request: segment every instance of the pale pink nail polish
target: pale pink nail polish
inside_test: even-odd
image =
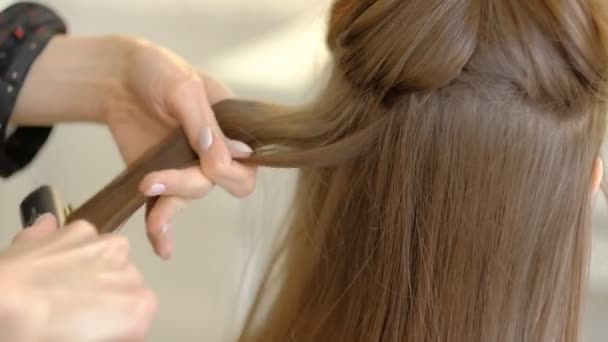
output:
[[[211,147],[213,143],[213,134],[210,128],[206,127],[201,130],[201,131],[199,139],[199,144],[203,151],[208,151]]]
[[[161,225],[160,234],[166,234],[170,228],[170,225],[168,224],[164,224],[162,227]]]
[[[244,143],[240,141],[234,140],[229,140],[228,139],[227,144],[233,155],[233,157],[237,157],[243,158],[248,157],[253,153],[253,149],[251,147]]]
[[[161,195],[162,194],[166,191],[166,186],[163,184],[153,184],[145,193],[145,195],[148,196],[152,197]]]
[[[170,229],[170,225],[168,224],[164,224],[155,229],[151,232],[153,236],[159,237],[166,234]]]

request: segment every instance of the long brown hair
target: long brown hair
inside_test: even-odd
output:
[[[228,136],[245,141],[257,149],[250,162],[273,167],[293,167],[302,169],[287,234],[263,283],[241,336],[241,341],[577,341],[589,250],[592,170],[605,132],[606,102],[604,84],[608,63],[606,13],[599,0],[339,0],[333,4],[327,42],[333,55],[332,74],[324,91],[314,103],[298,109],[229,100],[214,107],[221,126]],[[182,159],[154,150],[71,217],[90,219],[107,231],[127,217],[106,207],[108,197],[135,208],[145,202],[135,188],[144,171],[189,164],[196,155],[182,152]],[[166,151],[175,146],[187,153],[187,143],[179,131],[160,148]]]

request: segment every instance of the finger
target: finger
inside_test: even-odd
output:
[[[600,189],[602,185],[603,176],[604,172],[604,167],[602,158],[597,157],[594,167],[592,178],[592,197],[596,197],[595,196]]]
[[[236,197],[244,197],[250,194],[255,188],[257,168],[250,166],[246,166],[236,161],[232,157],[233,153],[231,149],[246,146],[240,151],[244,154],[251,154],[251,149],[247,147],[249,146],[231,143],[230,147],[222,137],[210,130],[206,130],[201,139],[201,143],[203,151],[201,161],[203,173],[207,178],[215,184],[223,188]]]
[[[198,75],[203,81],[208,101],[212,105],[225,100],[232,99],[235,97],[233,92],[225,85],[221,82],[211,77],[202,71],[198,71]],[[252,155],[252,149],[247,145],[240,141],[231,139],[224,137],[225,140],[231,152],[233,158],[246,158]]]
[[[111,288],[103,293],[96,292],[93,298],[100,301],[93,303],[96,310],[84,312],[78,317],[79,328],[77,333],[80,341],[143,341],[149,332],[150,324],[157,312],[158,305],[156,296],[150,289],[142,288],[130,291],[117,291]]]
[[[80,260],[85,264],[89,264],[92,269],[99,267],[109,269],[122,268],[129,263],[131,258],[130,247],[130,242],[126,236],[119,234],[106,234],[100,235],[92,224],[82,220],[78,220],[65,226],[63,229],[59,230],[54,241],[48,245],[52,250],[61,251],[67,255],[71,255],[75,260]]]
[[[225,100],[230,99],[235,97],[231,90],[225,85],[219,81],[212,78],[208,75],[203,72],[199,71],[198,74],[203,82],[206,92],[209,103],[212,105]]]
[[[59,238],[63,245],[69,245],[85,243],[94,240],[100,236],[97,230],[93,225],[86,221],[82,220],[78,220],[63,227],[59,232]]]
[[[121,234],[105,234],[96,241],[102,251],[96,257],[106,264],[104,266],[121,269],[131,264],[131,245],[128,237]]]
[[[104,234],[88,240],[74,241],[69,241],[64,238],[61,244],[55,244],[54,248],[59,249],[66,258],[71,258],[74,260],[78,260],[92,272],[122,270],[131,263],[131,248],[129,239],[125,236],[121,234]]]
[[[151,211],[158,201],[160,197],[151,197],[153,198],[149,198],[145,206],[145,218],[147,222],[150,212]]]
[[[216,130],[218,126],[207,98],[203,82],[199,77],[193,77],[190,79],[181,83],[169,97],[167,106],[172,113],[180,123],[189,141],[191,146],[195,151],[199,151],[200,133],[203,127],[212,127]]]
[[[125,336],[127,341],[145,341],[150,329],[151,323],[158,311],[158,300],[156,294],[149,289],[135,290],[131,296],[132,300],[130,307],[132,311],[130,319],[131,319],[136,323],[130,333]]]
[[[250,147],[246,144],[240,141],[231,139],[225,138],[226,143],[230,151],[233,158],[238,159],[243,159],[247,158],[251,156],[253,152],[252,148]]]
[[[96,280],[100,287],[106,289],[113,288],[117,290],[132,290],[140,288],[144,285],[144,279],[143,275],[132,263],[128,263],[122,268],[100,273],[97,274]]]
[[[57,218],[53,215],[48,213],[40,216],[33,225],[23,230],[18,234],[14,237],[12,243],[16,243],[33,240],[44,238],[54,233],[58,230]]]
[[[147,218],[147,235],[155,253],[159,256],[165,259],[169,259],[171,257],[173,250],[173,234],[171,225],[171,221],[176,212],[185,205],[185,200],[174,196],[168,197],[160,197],[149,211]]]
[[[235,196],[243,197],[252,192],[255,185],[255,170],[237,163],[233,162],[232,150],[239,150],[241,156],[249,156],[253,150],[243,143],[236,143],[226,139],[220,129],[207,97],[204,81],[197,77],[179,86],[170,101],[170,107],[174,112],[183,127],[194,150],[198,152],[203,173],[212,182],[219,185]],[[226,142],[230,141],[230,148]]]
[[[219,82],[203,75],[189,80],[178,86],[170,98],[168,106],[178,119],[187,135],[192,148],[200,154],[210,142],[209,130],[222,137],[239,157],[248,157],[252,152],[251,148],[241,142],[224,138],[213,111],[211,104],[233,97],[232,93]]]
[[[207,194],[213,185],[202,173],[200,167],[196,166],[182,170],[168,170],[151,173],[144,178],[139,187],[140,191],[149,197],[164,196],[177,196],[188,199],[192,199],[199,198]]]

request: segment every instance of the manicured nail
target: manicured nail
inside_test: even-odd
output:
[[[242,158],[248,157],[253,153],[253,149],[251,147],[244,143],[240,141],[234,140],[229,140],[228,139],[227,144],[233,155],[233,157]]]
[[[199,144],[203,151],[208,151],[211,147],[213,143],[213,134],[210,128],[206,127],[201,130],[201,131],[199,139]]]
[[[159,237],[166,234],[169,230],[170,228],[170,224],[164,224],[152,231],[152,234],[157,237]]]
[[[160,230],[160,234],[166,234],[170,228],[170,225],[169,224],[166,224],[162,225]]]
[[[146,196],[153,197],[158,196],[162,194],[166,191],[166,186],[163,184],[155,184],[151,186],[145,193]]]

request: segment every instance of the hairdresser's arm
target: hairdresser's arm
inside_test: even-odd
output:
[[[116,36],[81,38],[66,36],[57,36],[50,41],[45,49],[33,64],[19,94],[11,119],[13,124],[25,126],[51,125],[63,122],[77,121],[84,122],[103,122],[109,98],[126,95],[126,77],[129,58],[136,41]]]
[[[141,181],[140,191],[151,197],[160,197],[147,216],[147,232],[157,254],[167,258],[172,250],[170,223],[177,210],[188,201],[205,195],[213,185],[218,185],[237,197],[248,195],[254,189],[256,169],[239,163],[232,158],[248,156],[252,151],[244,144],[225,137],[218,125],[211,107],[215,102],[234,96],[218,82],[199,73],[183,60],[169,51],[137,39],[118,36],[76,38],[67,36],[56,36],[33,65],[18,97],[12,119],[14,123],[22,125],[48,125],[63,122],[77,121],[100,122],[108,125],[126,162],[130,163],[178,126],[183,128],[194,150],[198,152],[201,160],[200,166],[184,170],[168,170],[151,174]]]
[[[162,81],[163,90],[176,89],[189,75],[196,81],[203,79],[208,94],[212,93],[209,100],[216,102],[232,94],[219,83],[203,73],[197,72],[182,60],[168,52],[143,40],[132,37],[117,35],[86,37],[79,37],[59,35],[51,40],[32,66],[17,99],[11,119],[12,124],[27,126],[50,125],[66,122],[93,122],[104,123],[119,112],[130,112],[137,109],[127,107],[140,105],[129,101],[137,101],[138,92],[147,91],[141,83],[148,81],[152,83]],[[149,60],[142,66],[136,66],[135,62],[140,62],[147,57]],[[151,66],[162,67],[166,70],[144,69]],[[180,69],[176,75],[169,75],[175,69]],[[171,94],[157,94],[165,97]],[[124,104],[126,108],[116,108]],[[154,83],[144,85],[153,87]]]

